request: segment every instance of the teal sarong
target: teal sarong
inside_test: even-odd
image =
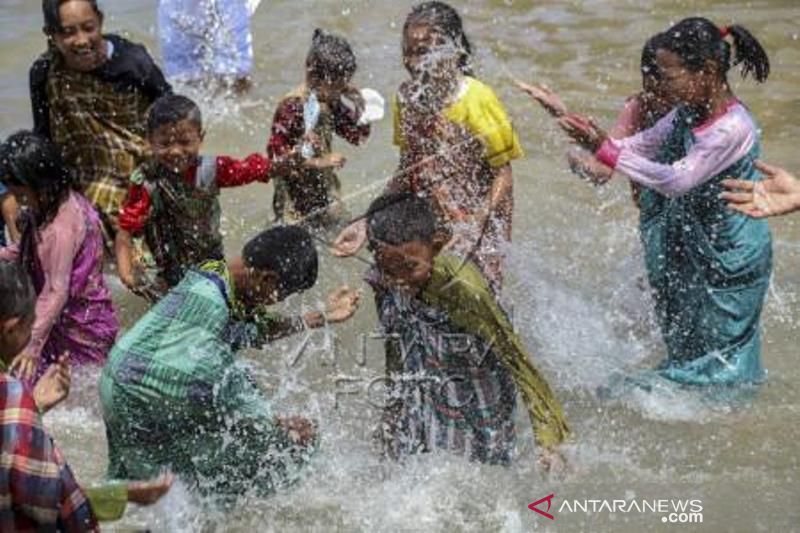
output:
[[[758,142],[748,155],[731,167],[680,197],[669,198],[649,189],[642,193],[640,227],[650,285],[654,291],[656,311],[663,337],[667,346],[668,356],[657,371],[661,376],[683,384],[696,385],[727,385],[759,382],[764,376],[761,360],[760,317],[772,271],[772,250],[770,230],[766,221],[752,219],[729,210],[718,196],[721,191],[720,180],[731,176],[753,181],[763,179],[753,164],[760,154]],[[698,123],[688,109],[682,108],[675,117],[675,128],[663,147],[659,161],[669,165],[685,157],[695,141],[690,125]]]
[[[232,289],[223,262],[223,273],[193,271],[119,340],[110,355],[101,378],[100,393],[109,446],[109,477],[117,479],[150,479],[167,468],[205,494],[232,495],[248,492],[266,495],[296,479],[300,469],[308,460],[311,450],[293,445],[285,431],[276,425],[267,399],[241,364],[236,362],[228,337],[231,319],[229,296]]]

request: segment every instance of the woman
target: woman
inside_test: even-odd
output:
[[[100,213],[108,243],[113,243],[118,211],[126,193],[126,183],[131,173],[142,161],[146,146],[144,139],[147,108],[159,97],[172,90],[144,47],[115,35],[103,35],[102,30],[104,17],[95,0],[43,0],[44,32],[48,40],[48,51],[33,64],[30,73],[30,88],[35,132],[52,140],[61,149],[65,162],[76,170],[79,188]]]

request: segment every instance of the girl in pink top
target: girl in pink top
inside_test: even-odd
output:
[[[21,243],[0,249],[0,260],[19,260],[31,274],[37,291],[36,320],[26,349],[12,362],[11,369],[27,380],[37,377],[62,354],[68,353],[71,361],[81,364],[89,363],[102,364],[114,342],[119,328],[109,292],[102,277],[103,243],[98,215],[86,199],[72,190],[72,178],[64,165],[58,149],[48,140],[29,132],[20,132],[11,136],[0,148],[0,179],[27,208],[20,217],[20,227],[24,228]]]

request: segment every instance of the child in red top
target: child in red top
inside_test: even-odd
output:
[[[306,63],[306,82],[282,99],[275,113],[267,151],[275,166],[273,176],[276,190],[273,205],[277,221],[289,223],[302,223],[310,228],[331,227],[341,219],[340,182],[335,172],[345,164],[345,157],[332,151],[332,141],[334,133],[356,146],[366,140],[370,133],[370,127],[362,118],[365,107],[364,99],[356,88],[349,83],[357,68],[355,55],[345,39],[316,29]]]
[[[136,170],[131,178],[132,183],[119,217],[119,230],[115,247],[120,280],[133,291],[150,298],[179,282],[189,267],[210,259],[223,259],[223,247],[220,223],[219,189],[269,180],[270,161],[264,155],[252,154],[241,162],[226,156],[212,157],[199,155],[204,135],[200,110],[194,102],[183,96],[171,95],[159,99],[150,110],[147,135],[154,158]],[[143,235],[158,270],[158,289],[154,292],[134,271],[132,236]]]

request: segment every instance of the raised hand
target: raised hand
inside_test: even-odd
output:
[[[128,501],[134,503],[145,506],[154,504],[159,500],[168,492],[172,485],[174,478],[172,474],[165,474],[155,480],[128,483]]]
[[[566,106],[558,95],[546,86],[542,85],[528,84],[515,79],[514,84],[522,91],[529,95],[532,99],[540,104],[548,113],[557,118],[565,115],[568,111]]]
[[[24,352],[23,352],[15,357],[9,366],[9,372],[16,375],[20,379],[25,380],[29,380],[33,378],[38,367],[39,359]]]
[[[559,125],[571,139],[581,146],[593,152],[597,151],[605,140],[608,138],[608,135],[594,120],[575,113],[567,113],[558,120]]]
[[[325,312],[325,318],[328,323],[340,323],[346,321],[354,315],[359,306],[361,295],[360,291],[355,290],[345,286],[343,286],[332,293],[329,297],[328,306]]]
[[[40,412],[45,413],[66,399],[69,393],[71,384],[71,372],[68,360],[70,354],[65,354],[58,358],[57,362],[51,365],[36,384],[33,390],[33,394],[34,400]]]
[[[762,218],[786,214],[800,209],[800,182],[784,169],[756,161],[756,167],[766,176],[763,181],[757,182],[735,179],[725,179],[722,183],[727,190],[719,196],[728,201],[728,206],[732,209],[754,218]]]
[[[363,246],[367,238],[367,225],[366,220],[362,219],[350,225],[340,233],[334,242],[331,252],[334,256],[341,257],[350,257],[356,254]]]

